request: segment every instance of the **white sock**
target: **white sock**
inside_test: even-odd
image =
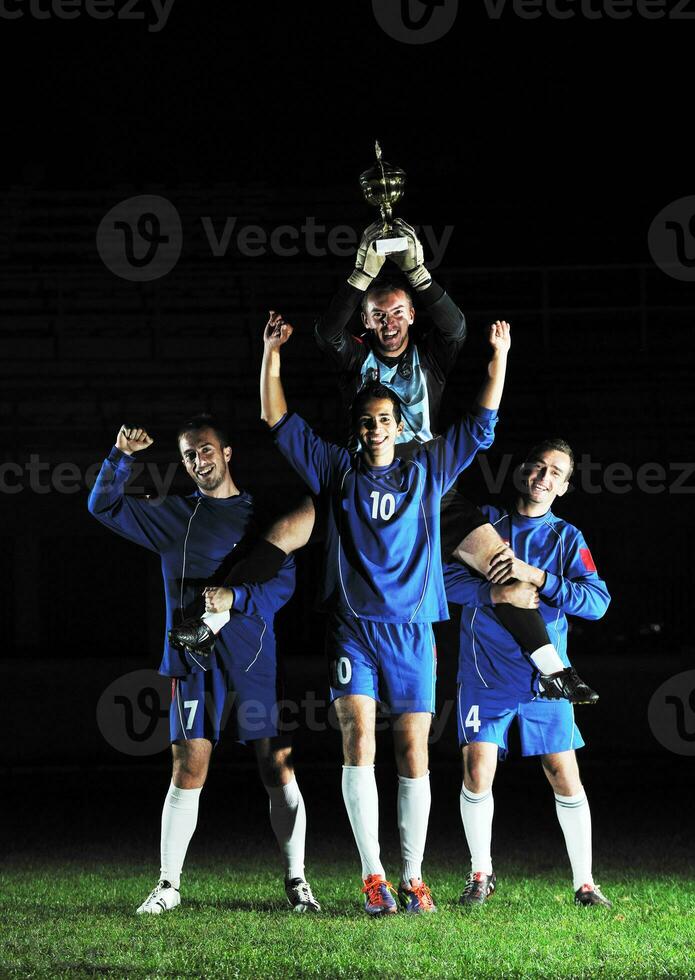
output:
[[[543,674],[548,674],[557,672],[566,669],[566,665],[562,661],[554,646],[549,643],[540,647],[530,655],[531,660],[539,671]]]
[[[264,787],[269,797],[270,822],[280,848],[285,864],[285,876],[287,880],[298,878],[304,879],[305,838],[306,834],[306,813],[303,799],[295,777],[290,783],[278,787],[268,786]]]
[[[403,884],[408,885],[412,878],[421,879],[421,868],[426,840],[431,801],[429,771],[423,776],[415,779],[398,775],[398,787],[397,808],[403,864],[402,878]]]
[[[584,789],[575,796],[561,796],[555,793],[555,799],[557,816],[564,835],[573,877],[573,887],[575,891],[584,884],[593,884],[592,867],[591,817],[589,805]]]
[[[362,876],[365,880],[370,874],[378,874],[385,878],[385,872],[380,860],[380,851],[378,837],[378,794],[375,776],[374,766],[342,766],[342,789],[344,801],[362,863]]]
[[[218,613],[206,612],[201,618],[212,631],[216,635],[230,620],[230,612],[228,611]]]
[[[473,872],[482,872],[488,875],[492,873],[491,844],[494,803],[492,789],[478,794],[472,792],[462,785],[460,797],[460,809],[466,837],[471,857],[471,868]]]
[[[161,858],[160,879],[169,881],[173,887],[179,888],[181,871],[189,844],[197,825],[199,799],[202,788],[192,789],[182,789],[175,787],[172,781],[164,803],[161,827]]]

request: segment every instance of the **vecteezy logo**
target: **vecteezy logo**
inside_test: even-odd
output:
[[[652,733],[660,744],[675,754],[695,756],[695,670],[688,670],[673,676],[663,683],[652,696],[648,709],[648,720]]]
[[[169,744],[169,706],[171,702],[171,680],[150,669],[141,669],[124,675],[112,682],[102,694],[98,702],[96,712],[97,725],[104,739],[116,750],[130,756],[149,756],[163,751]]]
[[[397,41],[410,44],[424,44],[439,40],[450,30],[455,21],[458,10],[458,0],[371,0],[375,19],[384,32]]]
[[[110,209],[100,222],[96,237],[97,249],[102,260],[109,270],[123,279],[139,282],[150,281],[163,277],[173,269],[181,253],[183,237],[180,216],[170,201],[163,197],[155,195],[141,195],[122,201]]]
[[[650,253],[654,261],[667,275],[682,281],[695,281],[695,196],[690,195],[671,202],[653,220],[648,233],[648,244]]]

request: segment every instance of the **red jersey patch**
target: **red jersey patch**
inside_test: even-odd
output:
[[[596,572],[597,570],[589,548],[581,548],[579,552],[581,559],[586,570],[592,572]]]

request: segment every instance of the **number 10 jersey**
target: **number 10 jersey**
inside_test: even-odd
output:
[[[441,499],[480,450],[492,445],[497,412],[479,407],[440,436],[420,448],[408,460],[396,458],[389,466],[369,467],[361,453],[353,454],[318,437],[303,419],[293,413],[286,416],[273,428],[276,445],[316,496],[326,492],[328,514],[325,546],[325,563],[321,598],[325,608],[354,618],[387,623],[426,623],[448,619],[440,552],[439,512]]]

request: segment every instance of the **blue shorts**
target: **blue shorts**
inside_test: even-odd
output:
[[[436,648],[431,623],[409,624],[397,624],[367,621],[335,614],[329,622],[326,646],[329,660],[331,701],[346,695],[366,695],[383,704],[394,714],[409,712],[435,712]]]
[[[514,719],[518,720],[522,757],[555,753],[582,748],[585,744],[575,723],[573,705],[565,699],[554,701],[539,698],[523,702],[516,701],[506,693],[470,687],[458,684],[457,711],[459,744],[463,746],[472,742],[489,742],[497,745],[499,758],[504,760],[508,753],[508,731]]]
[[[280,692],[274,655],[267,664],[259,660],[251,670],[238,669],[233,672],[215,665],[206,671],[172,679],[172,702],[170,708],[170,741],[175,742],[196,738],[206,738],[215,744],[230,721],[237,740],[243,742],[277,736]]]

